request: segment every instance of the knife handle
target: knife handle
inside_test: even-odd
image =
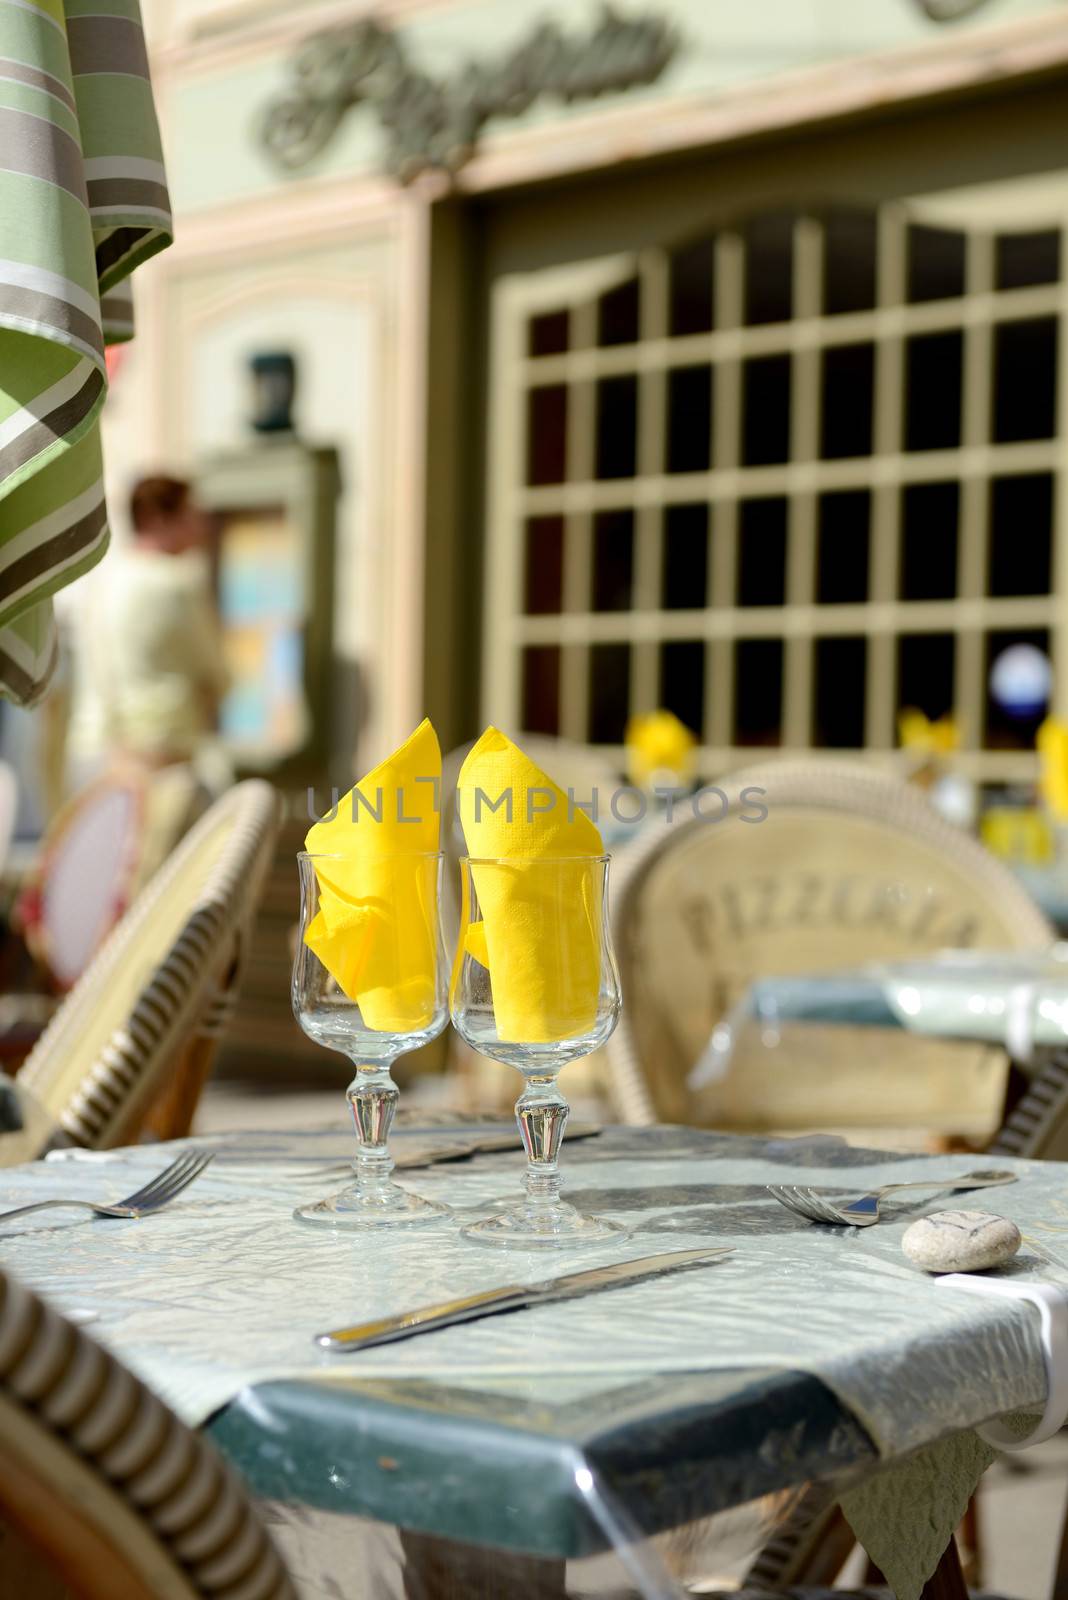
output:
[[[541,1297],[537,1287],[510,1285],[362,1324],[317,1335],[314,1341],[321,1349],[337,1352],[355,1351],[403,1339],[417,1333],[477,1319],[496,1312],[522,1308]]]

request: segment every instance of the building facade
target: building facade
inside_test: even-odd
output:
[[[1032,643],[1052,658],[1057,705],[1068,713],[1068,515],[1063,486],[1065,428],[1068,6],[1061,0],[627,0],[616,9],[552,0],[385,0],[266,5],[260,0],[145,0],[178,239],[138,281],[138,337],[115,376],[106,439],[114,486],[161,462],[209,476],[217,459],[251,449],[249,361],[270,351],[295,357],[297,438],[337,452],[341,488],[331,558],[332,671],[325,691],[330,777],[340,783],[430,712],[448,747],[488,722],[615,747],[628,713],[667,704],[700,735],[705,771],[721,773],[761,748],[892,751],[900,706],[958,716],[962,768],[991,781],[1028,774],[1032,728],[1007,716],[989,693],[989,666],[1010,643]]]

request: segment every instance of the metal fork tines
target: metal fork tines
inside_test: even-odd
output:
[[[840,1226],[871,1226],[880,1220],[880,1204],[887,1196],[910,1190],[923,1189],[946,1192],[993,1187],[1015,1182],[1016,1174],[1009,1170],[995,1169],[982,1169],[953,1178],[945,1177],[890,1183],[838,1205],[810,1187],[802,1185],[767,1185],[768,1192],[788,1210],[810,1221]]]
[[[789,1185],[767,1185],[768,1192],[788,1210],[807,1221],[818,1221],[841,1226],[843,1219],[840,1211],[811,1189],[803,1186]]]
[[[97,1203],[81,1199],[49,1199],[0,1213],[0,1222],[53,1207],[72,1207],[86,1209],[101,1218],[137,1218],[159,1210],[168,1205],[201,1174],[213,1159],[213,1152],[194,1150],[185,1153],[132,1194],[113,1204]]]

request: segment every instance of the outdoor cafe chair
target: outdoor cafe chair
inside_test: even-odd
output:
[[[627,1005],[608,1050],[617,1111],[626,1123],[681,1122],[751,1130],[842,1130],[863,1138],[900,1130],[986,1143],[1003,1119],[1007,1068],[1004,1053],[991,1046],[925,1040],[923,1074],[915,1073],[917,1041],[908,1034],[879,1034],[879,1071],[871,1070],[871,1033],[843,1025],[790,1027],[779,1046],[756,1019],[737,1030],[734,1053],[724,1077],[701,1091],[688,1087],[688,1074],[707,1049],[712,1034],[759,976],[830,972],[865,962],[920,956],[947,947],[1041,950],[1053,943],[1054,929],[1009,871],[979,844],[942,818],[917,789],[856,762],[784,759],[722,779],[723,802],[708,792],[697,805],[677,802],[671,820],[650,821],[614,861],[612,925]]]
[[[61,1002],[147,882],[206,807],[206,795],[191,767],[182,763],[154,769],[139,761],[119,760],[66,803],[51,822],[28,870],[21,874],[11,910],[11,930],[21,936],[5,952],[8,975],[0,1011],[0,1056],[9,1063],[24,1060]]]
[[[197,1100],[233,1004],[242,953],[270,861],[279,817],[279,797],[268,783],[250,779],[229,789],[196,823],[137,898],[63,1002],[18,1075],[17,1082],[69,1141],[96,1150],[128,1142],[148,1123],[163,1138],[187,1133]]]
[[[18,896],[18,918],[27,943],[56,991],[69,991],[139,893],[204,808],[202,790],[191,767],[180,763],[156,770],[129,760],[114,765],[68,802],[49,827],[34,864]]]
[[[242,1482],[208,1441],[188,1427],[113,1355],[25,1286],[0,1270],[0,1600],[190,1600],[297,1600],[276,1549]]]

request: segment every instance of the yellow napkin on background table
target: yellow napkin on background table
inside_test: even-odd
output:
[[[337,854],[341,859],[314,863],[320,891],[320,910],[305,932],[305,942],[350,998],[359,1005],[364,1022],[373,1030],[406,1033],[427,1026],[436,1007],[437,870],[420,857],[439,850],[441,752],[432,724],[425,719],[406,742],[364,777],[339,803],[332,818],[313,824],[305,839],[306,850],[314,854]]]
[[[506,1041],[549,1042],[588,1033],[596,1022],[601,966],[601,897],[599,877],[580,861],[568,860],[544,873],[539,864],[563,858],[598,856],[605,853],[599,830],[587,815],[568,802],[568,796],[506,736],[490,726],[468,754],[458,778],[459,813],[469,856],[477,858],[504,858],[508,865],[472,868],[483,921],[468,927],[464,948],[490,971],[498,1036]]]
[[[1040,793],[1051,816],[1058,824],[1068,820],[1068,724],[1049,716],[1039,727],[1036,741],[1040,762]]]
[[[956,751],[960,745],[960,730],[955,719],[948,714],[936,719],[929,719],[923,711],[909,706],[898,713],[898,735],[902,748],[913,753],[931,755],[946,755]]]
[[[630,716],[624,734],[630,780],[637,786],[644,787],[659,773],[675,777],[679,782],[688,782],[693,774],[696,737],[674,713],[665,709]]]

